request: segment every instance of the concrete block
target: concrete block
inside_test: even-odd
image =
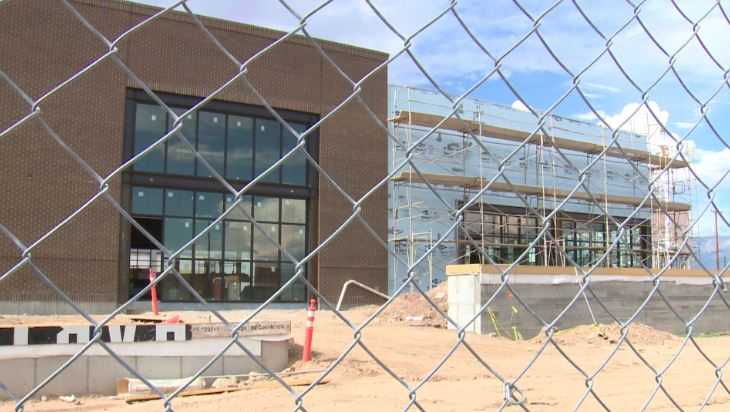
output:
[[[473,304],[477,298],[478,290],[474,289],[478,287],[478,277],[474,276],[449,276],[448,278],[449,286],[448,284],[449,294],[449,303],[468,304]]]
[[[39,391],[37,395],[69,395],[73,394],[78,395],[88,393],[88,357],[82,356],[76,360]],[[42,382],[71,357],[68,356],[39,357],[36,362],[36,385]]]
[[[262,342],[262,353],[261,357],[262,363],[272,371],[280,371],[288,367],[288,360],[289,340],[273,341],[274,340]]]
[[[264,370],[248,356],[223,356],[223,375],[231,375],[246,374],[253,371],[257,372],[261,372]]]
[[[116,394],[116,383],[119,379],[127,377],[133,377],[133,375],[129,372],[115,359],[110,356],[88,356],[89,368],[88,377],[89,375],[88,389],[90,393],[105,395],[111,395]],[[121,357],[127,364],[136,370],[136,357]]]
[[[476,305],[472,304],[459,304],[456,309],[456,317],[454,320],[461,326],[465,325],[474,315],[476,309]],[[472,332],[478,332],[479,330],[478,320],[472,324],[465,330]]]
[[[33,389],[35,381],[35,359],[31,358],[23,358],[19,359],[4,359],[0,360],[0,382],[6,387],[10,394],[0,390],[0,400],[6,400],[14,398],[18,399],[24,396]]]
[[[182,357],[182,377],[188,377],[192,376],[200,370],[213,356],[198,356],[194,357]],[[202,376],[220,376],[225,374],[224,371],[222,357],[212,364],[207,370],[203,372]]]
[[[148,357],[137,357],[137,371],[143,376],[148,379],[167,379],[182,378],[182,360],[180,356],[169,357],[152,356]]]

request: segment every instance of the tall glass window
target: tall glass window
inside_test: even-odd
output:
[[[214,170],[221,175],[225,175],[225,146],[226,116],[222,114],[213,112],[201,111],[198,118],[199,125],[198,138],[198,151]],[[213,173],[210,170],[203,162],[198,159],[197,164],[197,176],[213,177]]]
[[[194,176],[195,160],[195,155],[188,145],[183,141],[179,134],[176,134],[167,141],[166,146],[167,153],[166,158],[166,174]],[[183,122],[182,132],[187,140],[195,147],[197,139],[197,113],[186,115]],[[181,109],[173,109],[178,116],[184,114],[185,110]],[[172,128],[173,118],[169,116],[168,130]]]
[[[214,223],[215,219],[234,202],[234,197],[216,192],[188,191],[155,187],[132,187],[132,211],[136,219],[158,221],[160,226],[159,241],[173,253],[208,228],[206,233],[182,251],[176,267],[200,295],[209,300],[222,301],[246,301],[266,299],[293,275],[293,266],[280,247],[297,259],[301,259],[306,255],[307,225],[306,213],[307,203],[305,199],[282,198],[265,196],[243,196],[239,205],[220,222]],[[170,276],[160,287],[162,301],[189,301],[194,297]],[[285,301],[301,301],[305,295],[303,283],[296,283],[279,299]],[[160,251],[155,250],[159,261],[153,269],[161,270]],[[136,251],[134,256],[135,262],[140,259],[140,252]],[[137,270],[151,267],[148,262],[144,268],[133,265]],[[248,216],[252,216],[257,221],[255,226]],[[141,273],[140,279],[144,279],[145,273]]]
[[[298,138],[276,120],[209,110],[202,110],[185,116],[181,131],[189,142],[219,175],[234,182],[247,182],[265,171],[296,146]],[[178,176],[193,176],[212,178],[213,174],[194,153],[177,133],[133,164],[133,171]],[[133,129],[134,154],[142,152],[172,129],[175,120],[156,104],[136,103]],[[261,182],[304,187],[309,185],[309,169],[305,154],[298,150],[264,178]],[[308,125],[296,122],[288,122],[297,133],[306,132]],[[184,114],[188,109],[171,107],[178,116]],[[312,136],[308,136],[308,141],[312,141]]]
[[[214,101],[201,110],[183,117],[181,131],[187,143],[177,133],[142,157],[127,171],[131,201],[128,209],[142,229],[131,227],[129,255],[130,294],[135,294],[148,284],[148,270],[162,271],[165,263],[164,248],[173,253],[186,246],[177,256],[175,267],[190,284],[194,293],[182,286],[175,276],[167,276],[158,289],[162,301],[195,301],[195,292],[207,300],[226,302],[266,300],[296,273],[288,256],[301,260],[308,252],[308,210],[311,172],[304,153],[298,151],[254,186],[222,220],[215,222],[236,200],[224,190],[211,171],[194,153],[192,146],[215,171],[233,187],[240,188],[268,169],[298,144],[296,135],[262,110]],[[129,117],[130,138],[128,158],[148,148],[172,129],[175,118],[153,102],[135,100],[144,98],[140,92],[130,97],[133,110]],[[278,298],[282,301],[305,301],[306,293],[303,283],[297,282]],[[302,121],[286,121],[298,133],[303,133],[316,120],[305,114],[287,114]],[[198,100],[190,99],[190,105],[181,104],[187,98],[171,97],[168,105],[177,116],[184,115]],[[312,134],[303,148],[308,151],[314,146]]]
[[[256,151],[255,166],[255,174],[258,175],[264,172],[280,158],[281,150],[281,126],[277,121],[260,119],[256,121],[255,138]],[[265,177],[262,181],[276,183],[280,182],[280,170],[276,169]]]
[[[305,155],[298,149],[294,154],[285,161],[282,166],[282,184],[304,186],[307,182],[307,160]],[[288,129],[284,128],[282,135],[282,157],[289,152],[297,145],[297,138]],[[295,123],[291,125],[298,133],[302,133],[307,129],[306,125]]]
[[[135,117],[134,148],[134,154],[139,154],[165,135],[166,127],[166,114],[161,107],[156,105],[144,104],[138,104],[136,107]],[[164,172],[164,146],[159,145],[133,164],[134,170],[144,172]]]
[[[253,156],[254,152],[253,147],[253,135],[254,121],[251,117],[235,116],[229,116],[227,128],[228,134],[228,145],[226,155],[226,160],[227,166],[226,177],[235,180],[251,180],[253,177]]]

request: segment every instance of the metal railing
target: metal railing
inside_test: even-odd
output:
[[[335,310],[340,311],[346,295],[349,286],[353,285],[358,287],[386,300],[390,299],[388,295],[377,290],[361,282],[352,279],[345,282],[342,287],[341,292],[339,296]]]

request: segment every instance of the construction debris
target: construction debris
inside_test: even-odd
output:
[[[151,393],[150,389],[145,383],[138,379],[132,378],[123,378],[117,381],[117,395],[136,394],[142,394]],[[176,390],[187,382],[190,378],[182,378],[180,379],[153,379],[148,381],[162,392],[165,393],[170,393]],[[204,378],[198,378],[191,383],[187,389],[189,390],[198,389],[202,389],[206,387],[206,383]]]
[[[400,322],[405,322],[410,325],[419,326],[426,326],[444,328],[447,326],[447,321],[434,308],[418,291],[403,293],[395,299],[389,307],[385,310],[381,316],[381,321]],[[448,303],[447,282],[443,282],[436,287],[430,290],[426,293],[428,296],[442,313],[446,314],[448,310]]]
[[[76,396],[72,394],[73,395],[63,396],[59,396],[59,400],[76,405],[80,405],[82,403],[81,402]]]
[[[558,344],[565,345],[570,345],[584,343],[595,345],[596,344],[603,344],[616,345],[621,338],[622,334],[620,327],[615,324],[598,324],[594,325],[582,325],[568,329],[560,330],[554,335],[554,339]],[[628,340],[635,345],[660,345],[672,342],[676,342],[681,338],[668,332],[659,330],[644,324],[633,322],[628,330]],[[531,340],[540,343],[544,342],[545,338],[544,334],[540,334]]]

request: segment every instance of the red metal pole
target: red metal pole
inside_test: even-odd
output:
[[[151,302],[152,310],[155,315],[159,315],[158,299],[156,285],[153,285],[150,291],[151,295]],[[149,279],[150,283],[154,282],[156,278],[156,274],[151,267],[149,270]]]
[[[312,341],[313,335],[313,327],[315,312],[317,308],[317,301],[313,296],[310,300],[307,315],[307,321],[305,329],[305,338],[302,359],[303,362],[307,362],[311,360]]]

